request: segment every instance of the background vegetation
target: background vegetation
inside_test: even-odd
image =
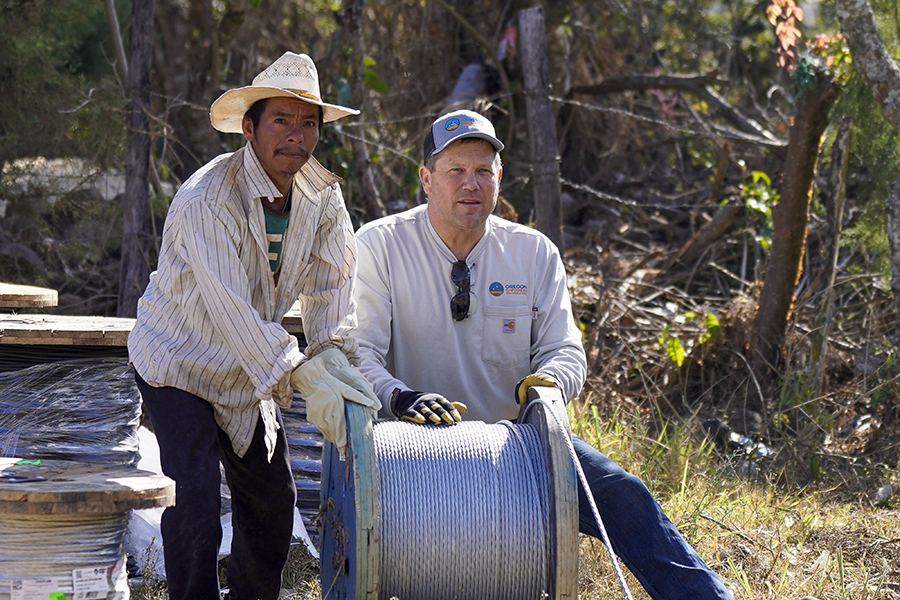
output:
[[[768,15],[771,0],[566,0],[543,4],[560,156],[569,283],[589,357],[590,377],[571,414],[582,434],[645,480],[678,525],[741,598],[799,597],[807,593],[826,598],[900,598],[897,500],[898,468],[896,318],[892,303],[884,205],[889,185],[900,173],[900,144],[852,66],[831,0],[805,4],[790,70],[777,63],[785,54]],[[243,139],[216,133],[208,124],[207,107],[223,90],[244,84],[285,50],[307,52],[316,60],[325,99],[363,108],[362,116],[326,126],[315,155],[340,176],[356,224],[375,217],[379,208],[366,200],[352,144],[364,139],[383,210],[395,212],[423,201],[416,174],[425,129],[451,102],[453,88],[466,65],[484,63],[487,77],[483,92],[466,104],[490,115],[504,141],[504,215],[528,223],[533,219],[532,173],[521,74],[514,45],[499,65],[495,53],[524,0],[365,0],[360,15],[365,61],[355,60],[352,2],[268,0],[155,0],[151,125],[154,186],[151,226],[158,241],[169,200],[181,182],[214,155],[240,147]],[[123,170],[128,100],[115,70],[115,53],[104,3],[99,0],[0,0],[0,263],[0,281],[50,286],[60,291],[60,314],[116,314],[123,200],[114,181]],[[801,270],[778,362],[763,370],[752,368],[749,349],[759,296],[773,244],[773,209],[784,191],[786,141],[805,86],[819,72],[840,88],[829,110],[811,197]],[[829,222],[838,124],[851,117],[845,206],[839,226]],[[601,547],[585,540],[581,585],[587,598],[617,594]],[[900,55],[900,13],[894,0],[874,0],[880,34],[894,57]],[[127,43],[131,1],[115,0],[119,24]],[[828,248],[836,235],[840,244],[834,283],[829,278]],[[296,594],[318,592],[298,575]]]

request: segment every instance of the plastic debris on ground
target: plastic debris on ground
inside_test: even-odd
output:
[[[754,459],[761,459],[770,455],[771,451],[763,442],[755,440],[731,429],[729,425],[719,418],[710,418],[702,422],[701,426],[706,434],[727,451],[734,454],[741,454]]]

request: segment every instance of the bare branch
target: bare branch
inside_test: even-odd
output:
[[[440,5],[470,33],[473,37],[483,48],[490,57],[497,69],[503,91],[508,95],[511,95],[511,88],[509,80],[502,63],[499,58],[491,42],[486,39],[482,34],[463,17],[445,0],[437,0]],[[514,103],[511,99],[508,108],[509,131],[514,131],[515,114],[514,113]]]
[[[739,130],[772,141],[779,141],[774,135],[753,120],[743,115],[709,86],[725,83],[718,78],[716,70],[702,75],[677,76],[663,75],[659,76],[635,75],[611,77],[597,84],[573,87],[573,93],[597,95],[627,91],[635,91],[655,89],[673,89],[692,94],[704,101],[714,110],[718,112]]]

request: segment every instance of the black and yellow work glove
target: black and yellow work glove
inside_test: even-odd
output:
[[[402,391],[398,388],[393,391],[391,402],[391,410],[398,418],[420,424],[430,423],[436,425],[451,425],[462,420],[460,415],[465,413],[467,408],[464,404],[457,402],[451,402],[441,395],[434,393],[427,393],[415,391]]]
[[[527,401],[527,393],[530,388],[535,387],[558,387],[557,383],[551,376],[540,374],[533,374],[527,376],[518,382],[515,388],[515,397],[518,404],[523,406]]]

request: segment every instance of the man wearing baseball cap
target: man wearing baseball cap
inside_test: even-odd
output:
[[[516,418],[531,386],[557,387],[568,402],[579,394],[586,376],[586,358],[567,292],[565,269],[556,246],[542,233],[494,216],[502,173],[499,153],[503,148],[490,121],[475,112],[457,111],[438,117],[426,134],[420,177],[428,204],[367,224],[358,230],[359,276],[354,292],[358,304],[359,326],[353,333],[359,340],[360,370],[369,378],[382,405],[379,417],[450,426],[464,418],[492,423]],[[584,441],[573,436],[573,444],[615,551],[654,599],[732,599],[730,592],[682,537],[641,482]],[[580,531],[598,538],[601,533],[584,489],[579,483]]]
[[[339,448],[346,446],[344,400],[358,401],[376,411],[380,406],[370,386],[349,361],[357,361],[357,342],[347,334],[356,323],[350,284],[356,276],[356,251],[351,224],[336,177],[312,157],[323,123],[359,112],[321,100],[317,70],[309,56],[287,52],[260,73],[250,85],[225,92],[210,107],[211,124],[221,132],[243,134],[248,143],[238,151],[216,157],[185,182],[172,201],[166,220],[157,268],[139,302],[136,323],[127,342],[139,389],[159,442],[162,470],[176,482],[176,504],[166,509],[161,522],[169,597],[173,600],[218,600],[217,555],[222,533],[220,525],[220,460],[231,491],[234,533],[227,574],[230,599],[277,600],[291,538],[295,489],[279,407],[290,407],[293,385],[306,399],[308,419]],[[282,317],[299,298],[308,345],[304,353],[281,324]]]

